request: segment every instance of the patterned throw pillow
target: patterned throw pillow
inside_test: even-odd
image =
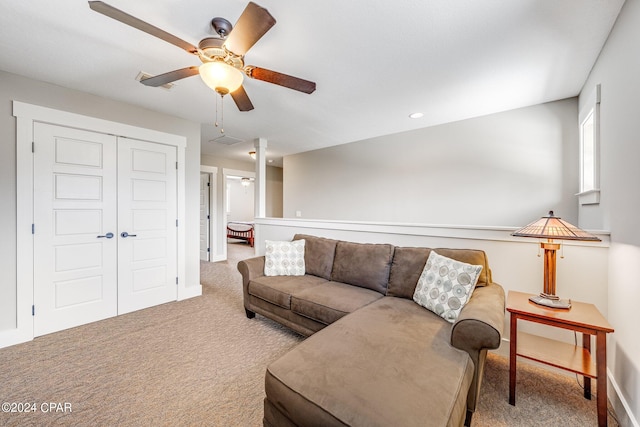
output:
[[[440,316],[451,323],[455,322],[464,306],[468,301],[473,291],[483,267],[479,265],[473,265],[460,262],[440,255],[432,250],[417,284],[413,297],[415,302]]]
[[[266,246],[264,276],[301,276],[305,274],[305,263],[304,259],[305,239],[288,242],[289,241],[265,241]]]

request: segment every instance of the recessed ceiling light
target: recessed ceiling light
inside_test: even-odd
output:
[[[420,112],[416,112],[409,115],[409,116],[411,119],[415,119],[420,118],[424,116],[424,114]]]

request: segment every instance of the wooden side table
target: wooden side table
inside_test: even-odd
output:
[[[515,406],[516,370],[517,355],[522,357],[582,375],[584,379],[584,397],[591,399],[591,379],[597,379],[597,410],[599,426],[607,426],[606,336],[614,330],[593,304],[573,302],[570,309],[554,309],[532,303],[528,298],[534,295],[520,292],[509,291],[507,299],[506,308],[510,315],[510,362],[509,385],[509,403]],[[517,332],[518,319],[570,330],[582,333],[582,347],[521,332]],[[591,352],[591,334],[596,336],[596,356],[594,361]]]

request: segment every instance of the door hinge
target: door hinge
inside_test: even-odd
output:
[[[210,248],[207,248],[207,252],[209,253],[210,252]]]
[[[176,219],[176,227],[178,227],[178,219]]]
[[[178,285],[178,277],[176,277],[176,285]]]
[[[36,152],[35,151],[35,142],[32,142],[32,153]]]
[[[207,215],[207,219],[209,220],[210,219],[210,215]]]
[[[32,305],[32,316],[35,316],[35,305]]]
[[[31,228],[32,234],[35,234],[35,226],[33,223]]]
[[[176,171],[178,168],[178,163],[176,160]]]
[[[210,187],[210,183],[208,182],[207,181],[207,186]]]

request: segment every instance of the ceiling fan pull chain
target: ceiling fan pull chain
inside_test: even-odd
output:
[[[214,122],[215,127],[219,127],[218,120],[218,108],[217,97],[214,97],[215,103],[215,124]]]
[[[221,119],[219,124],[218,119],[218,104],[217,97],[215,97],[216,111],[215,123],[215,127],[220,127],[221,131],[221,134],[224,134],[223,121],[224,123],[224,108],[222,96],[221,97]]]
[[[221,102],[221,134],[224,134],[224,95],[222,95],[220,96]]]

